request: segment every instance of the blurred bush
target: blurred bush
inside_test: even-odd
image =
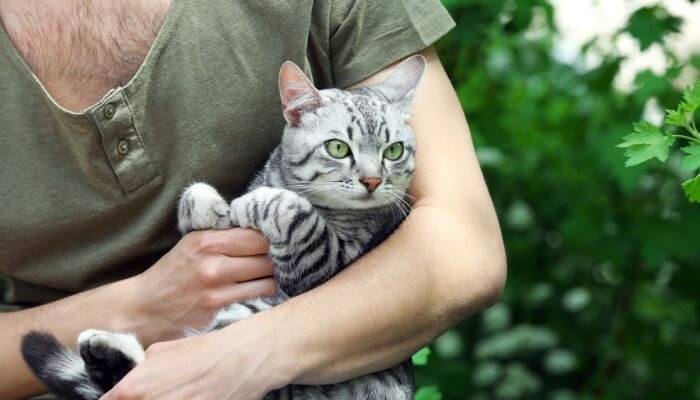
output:
[[[684,67],[664,45],[664,36],[678,30],[681,20],[658,5],[638,9],[621,32],[635,38],[642,49],[656,43],[664,47],[669,67],[663,76],[648,70],[640,71],[630,94],[614,90],[613,83],[624,57],[607,53],[596,67],[585,68],[556,61],[551,52],[557,34],[551,4],[545,0],[444,0],[459,26],[438,44],[438,50],[459,95],[470,124],[477,151],[500,217],[509,259],[509,276],[503,302],[438,338],[425,365],[418,366],[419,399],[549,399],[553,400],[650,398],[681,399],[700,398],[700,328],[698,318],[700,207],[688,203],[679,184],[684,178],[677,149],[671,152],[668,164],[653,162],[627,169],[622,149],[613,147],[632,131],[632,122],[641,119],[648,100],[654,98],[661,108],[676,108],[683,90],[672,84]],[[581,49],[582,55],[596,48],[595,40]],[[698,68],[698,56],[690,60]]]

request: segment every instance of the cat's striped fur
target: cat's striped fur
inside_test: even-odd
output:
[[[408,211],[406,193],[413,172],[416,141],[407,121],[412,98],[426,64],[422,56],[413,56],[399,64],[383,83],[367,88],[347,90],[316,90],[295,65],[286,62],[280,72],[280,88],[287,124],[282,141],[253,181],[247,193],[228,204],[212,186],[197,182],[184,192],[178,208],[179,229],[184,232],[203,229],[225,229],[235,226],[256,228],[268,238],[275,279],[282,291],[276,296],[235,303],[221,310],[207,327],[192,334],[218,329],[271,307],[321,284],[386,238],[401,222]],[[51,336],[33,333],[26,336],[23,347],[25,358],[37,376],[55,393],[70,399],[96,399],[143,358],[143,351],[132,336],[90,330],[79,339],[80,357],[61,347]],[[408,360],[395,367],[332,385],[312,386],[292,385],[268,394],[265,399],[293,399],[404,400],[413,398],[413,370]],[[347,156],[335,157],[327,144],[338,139],[347,145]],[[401,143],[402,153],[392,160],[385,153],[390,144]],[[59,362],[73,362],[69,373],[56,373]],[[36,357],[38,348],[44,354],[57,354],[61,357]],[[106,364],[122,366],[111,374]]]

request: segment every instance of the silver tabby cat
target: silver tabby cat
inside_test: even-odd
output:
[[[425,69],[425,59],[420,56],[412,56],[399,64],[383,82],[375,86],[346,90],[333,89],[317,90],[295,64],[288,62],[281,67],[279,83],[286,124],[282,141],[253,181],[247,193],[228,204],[213,187],[203,183],[192,184],[182,195],[178,209],[179,228],[184,233],[194,230],[248,227],[261,231],[269,241],[274,275],[281,291],[278,295],[229,305],[217,313],[212,322],[198,333],[218,329],[271,307],[321,284],[386,238],[400,223],[408,213],[407,190],[413,174],[416,143],[414,133],[407,124],[412,99]],[[114,385],[132,368],[144,359],[144,350],[133,335],[90,330],[82,333],[78,340],[79,355],[62,346],[49,333],[31,332],[25,336],[22,348],[25,359],[35,373],[52,392],[67,399],[97,399]],[[401,400],[413,398],[413,370],[408,360],[392,368],[336,384],[319,386],[290,385],[267,395],[264,399],[296,399]]]

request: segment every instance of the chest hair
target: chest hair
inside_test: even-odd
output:
[[[127,84],[143,62],[163,23],[170,0],[22,0],[16,1],[0,2],[0,19],[14,45],[29,67],[57,102],[67,108],[77,111],[97,102],[109,89]]]

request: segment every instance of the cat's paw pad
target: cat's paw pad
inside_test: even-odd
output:
[[[226,202],[212,186],[204,183],[196,183],[188,187],[183,194],[178,205],[178,226],[181,232],[185,233],[196,230],[211,229],[226,229],[231,227],[229,216],[229,207]]]
[[[144,360],[145,354],[143,348],[134,335],[115,333],[97,330],[86,330],[81,333],[78,338],[78,346],[81,357],[89,364],[103,363],[108,365],[112,365],[119,362],[127,361],[133,364],[137,364]]]
[[[108,391],[132,369],[145,358],[145,352],[134,335],[113,333],[96,330],[88,330],[81,333],[78,338],[78,347],[80,355],[85,364],[85,370],[91,381],[95,383],[104,391]]]

